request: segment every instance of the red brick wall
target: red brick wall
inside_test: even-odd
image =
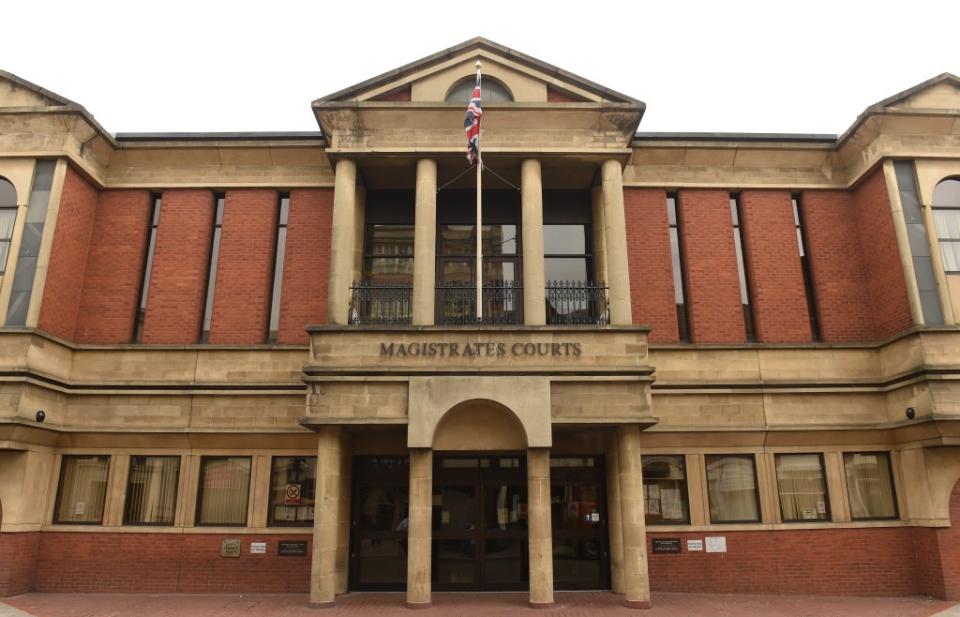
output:
[[[332,189],[303,189],[291,191],[288,219],[288,225],[281,293],[281,312],[279,326],[278,343],[305,344],[310,340],[305,330],[306,325],[326,323],[327,293],[332,223],[333,193]]]
[[[913,324],[891,211],[890,201],[882,168],[878,168],[853,190],[853,201],[856,209],[862,250],[876,328],[875,335],[880,338],[886,338],[911,327]]]
[[[72,168],[67,167],[43,294],[38,324],[40,328],[54,335],[72,340],[76,329],[88,250],[94,226],[98,192],[96,188]]]
[[[142,337],[144,343],[190,344],[198,342],[201,324],[211,245],[214,208],[213,192],[206,190],[171,190],[163,192],[160,216]]]
[[[35,561],[38,554],[39,538],[40,534],[36,532],[24,532],[22,533],[0,533],[0,597],[20,594],[31,590],[35,569]]]
[[[792,208],[791,194],[787,191],[743,191],[740,196],[744,250],[751,285],[750,289],[757,342],[808,342],[812,339],[802,270]]]
[[[649,559],[651,590],[658,591],[710,593],[749,593],[886,596],[913,595],[923,592],[916,571],[911,527],[760,531],[716,531],[708,533],[648,533],[649,538],[681,538],[681,554],[654,554],[650,542]],[[686,539],[703,539],[707,535],[726,536],[727,553],[687,552]]]
[[[151,210],[150,192],[135,190],[102,191],[99,198],[87,261],[86,272],[80,301],[78,323],[75,337],[78,342],[107,343],[127,343],[132,341],[134,326],[141,287]]]
[[[951,495],[950,506],[951,528],[917,528],[913,530],[918,575],[922,592],[938,598],[954,601],[960,601],[960,481],[954,487]]]
[[[666,191],[656,189],[626,189],[624,191],[625,218],[633,318],[634,323],[652,326],[650,342],[677,342],[678,332],[666,198]]]
[[[826,342],[849,342],[868,341],[874,339],[873,315],[859,238],[858,224],[852,196],[848,191],[804,191],[801,197],[805,231],[822,340]]]
[[[209,343],[252,344],[265,342],[269,317],[278,214],[278,193],[270,189],[229,190],[226,195],[213,305],[211,328],[209,338]]]
[[[734,343],[746,341],[739,287],[739,280],[728,193],[724,191],[704,190],[686,190],[679,193],[679,213],[682,249],[684,253],[688,295],[687,299],[692,343]]]
[[[215,593],[259,592],[266,593],[304,593],[309,591],[311,555],[282,557],[277,555],[278,540],[311,542],[312,535],[274,535],[123,533],[45,532],[41,534],[34,589],[41,592],[155,592]],[[241,557],[226,558],[219,555],[221,541],[228,538],[241,538]],[[250,542],[267,542],[267,552],[263,555],[250,555]]]

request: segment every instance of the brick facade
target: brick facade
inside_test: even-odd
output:
[[[252,344],[265,342],[269,317],[278,217],[278,192],[266,189],[227,191],[225,201],[209,343]]]
[[[201,328],[213,229],[214,205],[213,192],[206,190],[170,190],[163,193],[142,337],[144,343],[188,344],[198,342]]]
[[[73,339],[76,330],[89,245],[94,226],[98,195],[97,189],[69,165],[66,172],[43,294],[38,324],[40,328],[52,334],[68,339]]]
[[[141,288],[151,210],[150,192],[136,190],[103,191],[99,198],[93,232],[91,238],[79,310],[76,338],[77,342],[106,343],[127,343],[132,341]]]
[[[306,344],[308,340],[305,326],[326,323],[328,278],[329,271],[332,223],[333,191],[329,189],[303,189],[291,191],[288,218],[288,225],[281,295],[281,312],[278,337],[279,343]]]
[[[736,343],[745,341],[745,333],[729,198],[729,192],[714,190],[684,190],[679,193],[679,217],[682,250],[685,258],[691,343]]]
[[[809,342],[812,338],[800,256],[793,216],[791,194],[787,191],[742,191],[740,198],[745,262],[750,276],[751,301],[757,341],[774,343]]]
[[[916,551],[916,561],[921,593],[952,601],[960,601],[960,481],[953,488],[950,501],[950,517],[952,526],[947,528],[918,527],[913,529],[913,540]]]
[[[656,189],[628,189],[624,189],[624,203],[633,319],[634,323],[652,326],[649,341],[654,342],[675,342],[679,339],[668,220],[665,191]]]
[[[24,593],[33,589],[36,559],[38,554],[40,536],[40,532],[23,532],[21,533],[0,533],[0,597]]]

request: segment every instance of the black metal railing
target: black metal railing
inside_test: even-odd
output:
[[[476,287],[471,284],[443,284],[436,288],[437,309],[436,314],[436,323],[446,325],[505,324],[522,324],[523,291],[521,284],[511,281],[484,283],[482,290],[482,300],[483,304],[482,319],[478,320],[476,316]]]
[[[545,285],[547,317],[547,324],[590,325],[601,325],[610,323],[610,312],[606,284],[602,282],[574,281],[547,281]]]
[[[409,324],[411,320],[411,285],[404,283],[391,283],[364,281],[355,281],[351,288],[351,302],[349,316],[351,325],[374,324]]]

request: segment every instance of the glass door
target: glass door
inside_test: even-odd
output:
[[[406,585],[408,515],[409,473],[409,457],[355,457],[353,469],[354,483],[352,501],[350,569],[350,588],[357,590],[403,590]]]
[[[608,535],[602,459],[598,457],[559,457],[551,459],[551,512],[552,518],[554,583],[556,589],[609,589],[609,570]]]

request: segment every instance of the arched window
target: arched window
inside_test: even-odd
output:
[[[16,190],[12,183],[0,176],[0,275],[5,271],[9,252],[10,244],[16,219],[17,211],[17,195]]]
[[[482,79],[482,103],[513,102],[513,97],[509,90],[499,81],[489,77],[484,76]],[[465,105],[469,103],[475,83],[475,77],[471,76],[463,79],[455,84],[448,92],[445,100],[446,102],[461,103]]]
[[[936,231],[944,269],[947,273],[960,274],[960,179],[950,178],[940,182],[934,189],[933,200],[933,212]]]

